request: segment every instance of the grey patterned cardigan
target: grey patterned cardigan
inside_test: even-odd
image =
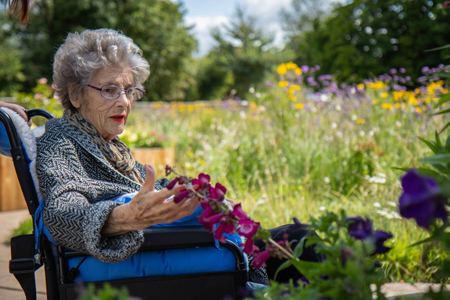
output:
[[[43,215],[45,226],[56,242],[65,247],[81,252],[88,253],[102,261],[109,262],[117,262],[127,259],[135,253],[143,242],[143,234],[141,230],[111,237],[102,237],[100,232],[111,211],[120,204],[110,200],[123,194],[140,191],[141,185],[118,172],[106,159],[92,140],[66,121],[64,117],[50,120],[46,123],[46,133],[37,140],[37,160],[36,165],[41,191],[45,204]],[[144,167],[137,162],[138,167],[144,179],[146,175]]]

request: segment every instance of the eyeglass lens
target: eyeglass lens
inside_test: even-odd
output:
[[[106,86],[102,87],[101,94],[104,98],[111,99],[115,99],[119,98],[122,91],[120,87],[112,85],[108,85],[110,86]],[[125,90],[127,98],[134,101],[141,99],[143,97],[143,93],[137,88],[129,88]]]

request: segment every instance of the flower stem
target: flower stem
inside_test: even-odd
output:
[[[282,247],[271,238],[268,238],[268,242],[272,243],[274,245],[278,248],[287,256],[288,256],[288,258],[292,260],[296,260],[298,261],[299,259],[295,257],[292,253],[288,252],[287,250]]]

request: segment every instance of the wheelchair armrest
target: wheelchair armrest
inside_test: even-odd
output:
[[[162,227],[158,228],[150,228],[144,230],[144,242],[139,251],[158,250],[195,247],[204,246],[214,246],[215,242],[212,234],[202,227]]]

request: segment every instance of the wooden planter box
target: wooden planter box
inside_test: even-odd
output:
[[[27,208],[15,171],[12,158],[0,155],[0,211],[6,211],[23,209]],[[131,151],[134,158],[143,165],[147,163],[151,164],[155,169],[158,177],[164,176],[165,171],[164,171],[166,164],[173,166],[175,156],[174,149],[156,148],[136,148]]]
[[[6,211],[23,209],[27,208],[26,204],[15,170],[12,158],[0,155],[0,211]]]
[[[168,148],[136,148],[131,150],[132,155],[137,161],[143,165],[147,164],[151,164],[154,168],[157,174],[157,178],[165,175],[165,166],[168,165],[173,166],[175,159],[175,154],[174,149]]]

